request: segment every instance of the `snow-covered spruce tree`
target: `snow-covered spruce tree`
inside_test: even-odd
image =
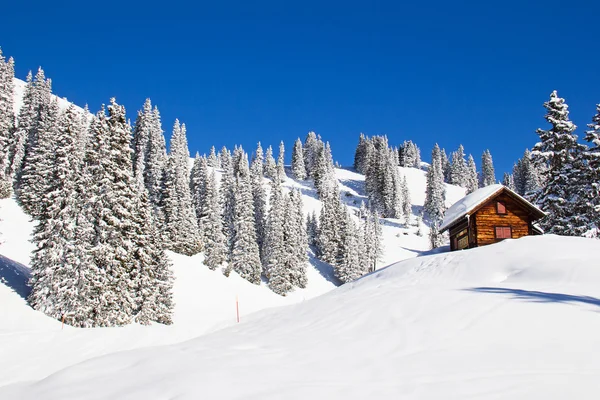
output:
[[[517,163],[513,169],[516,192],[528,198],[536,197],[535,195],[541,186],[540,178],[538,174],[538,169],[533,164],[530,151],[526,150],[522,158]]]
[[[67,324],[77,326],[92,326],[91,315],[91,306],[89,294],[90,285],[89,281],[95,272],[88,255],[90,248],[89,236],[91,229],[81,236],[83,226],[78,219],[84,198],[79,194],[80,161],[76,156],[76,142],[78,133],[78,116],[72,104],[57,123],[57,133],[55,137],[56,150],[51,156],[50,184],[42,195],[48,199],[47,204],[39,216],[39,221],[34,230],[33,241],[36,246],[31,259],[32,276],[30,282],[32,290],[28,299],[33,308],[53,318],[60,320],[64,314]]]
[[[187,255],[197,254],[201,247],[201,240],[198,226],[192,203],[190,188],[189,159],[189,152],[187,143],[185,125],[176,120],[173,128],[168,159],[163,181],[161,200],[161,208],[164,215],[164,232],[165,246],[175,252]]]
[[[433,221],[430,227],[429,237],[430,245],[430,249],[434,249],[439,247],[443,245],[443,237],[439,232],[439,225],[438,221]]]
[[[243,154],[238,176],[236,177],[234,211],[234,234],[232,240],[232,248],[231,259],[228,269],[233,269],[243,278],[254,284],[260,284],[262,269],[256,235],[255,224],[254,207],[247,154]]]
[[[588,212],[592,227],[596,232],[591,234],[600,239],[600,104],[596,105],[597,111],[596,115],[592,119],[592,123],[587,125],[589,129],[586,132],[585,140],[589,143],[589,149],[586,154],[587,164],[586,175],[582,178],[584,182],[587,182],[589,186],[587,193],[589,203]]]
[[[467,165],[465,159],[464,149],[461,143],[458,150],[452,153],[452,159],[450,169],[450,180],[452,184],[466,188],[467,186],[467,174],[468,176]]]
[[[204,236],[205,258],[204,262],[212,271],[224,264],[227,259],[228,245],[227,247],[226,238],[223,232],[222,210],[217,183],[216,173],[213,169],[210,173],[206,190],[206,201],[209,207],[208,217],[204,227]]]
[[[510,189],[514,191],[516,190],[515,185],[514,178],[512,174],[508,173],[505,172],[503,176],[502,184]]]
[[[444,178],[444,182],[449,183],[450,183],[450,178],[451,164],[446,152],[445,149],[441,149],[441,153],[442,167]]]
[[[368,208],[362,228],[363,229],[365,256],[366,264],[364,267],[366,272],[371,272],[376,269],[377,263],[383,252],[382,239],[382,230],[377,212],[372,208]]]
[[[147,99],[144,105],[143,110],[138,112],[138,115],[133,133],[133,138],[132,145],[133,151],[134,173],[136,180],[143,183],[148,192],[149,199],[155,214],[160,220],[162,216],[159,209],[161,198],[161,188],[167,161],[166,145],[161,122],[160,113],[157,107],[152,108],[150,99]]]
[[[15,120],[13,111],[14,103],[14,61],[12,57],[6,62],[0,48],[0,198],[6,198],[10,196],[11,188],[11,184],[10,180],[7,176],[9,161],[9,146],[13,133]]]
[[[264,156],[262,147],[260,142],[258,142],[251,164],[251,172],[255,172],[253,173],[260,175],[261,177],[264,176]]]
[[[537,129],[540,140],[533,148],[532,155],[535,163],[545,166],[544,185],[535,198],[536,202],[548,215],[539,222],[547,233],[551,233],[572,236],[580,236],[589,229],[589,222],[581,212],[581,204],[577,201],[581,199],[583,183],[580,178],[584,169],[584,165],[581,154],[586,147],[577,143],[577,136],[573,133],[577,127],[568,119],[568,107],[563,98],[558,97],[557,92],[553,91],[550,96],[550,100],[543,104],[547,111],[545,118],[552,126],[549,130]]]
[[[271,191],[269,201],[269,210],[265,234],[264,245],[264,261],[265,275],[270,281],[273,274],[280,273],[285,259],[284,236],[283,228],[285,215],[284,201],[284,196],[280,181],[276,179],[271,182]]]
[[[213,146],[212,145],[210,152],[210,153],[207,159],[207,165],[212,168],[219,168],[217,156],[215,147]]]
[[[49,93],[38,105],[38,118],[34,135],[28,143],[23,160],[21,169],[17,177],[15,192],[19,204],[28,215],[36,219],[41,215],[43,209],[47,207],[45,195],[51,185],[52,158],[55,148],[59,115],[59,107],[56,99],[51,100]]]
[[[410,223],[410,218],[412,215],[412,202],[406,176],[403,176],[402,181],[401,187],[402,191],[402,205],[403,213],[405,221],[405,225],[408,226]]]
[[[420,156],[420,150],[414,142],[410,141],[404,141],[400,148],[399,160],[402,167],[409,167],[420,168],[421,159]]]
[[[135,241],[135,259],[137,263],[137,267],[132,274],[134,284],[136,307],[134,311],[134,320],[143,325],[147,325],[154,321],[164,324],[171,324],[174,309],[173,294],[173,283],[174,279],[171,267],[171,262],[164,252],[150,202],[148,198],[146,186],[138,185],[138,192],[134,224],[136,230]]]
[[[355,151],[354,164],[354,168],[360,173],[364,174],[366,166],[367,165],[369,156],[368,151],[368,139],[362,132],[359,137],[359,142]]]
[[[427,175],[426,196],[424,206],[424,210],[428,215],[431,221],[439,223],[443,218],[445,210],[445,190],[441,160],[441,152],[439,147],[436,143],[432,151],[432,161],[429,169]]]
[[[364,268],[360,261],[360,257],[358,251],[359,246],[357,228],[347,209],[346,209],[343,218],[343,228],[340,239],[336,261],[334,265],[334,274],[341,282],[346,283],[357,279],[364,274]]]
[[[330,144],[327,142],[324,146],[320,146],[317,151],[318,151],[317,159],[315,161],[312,172],[315,186],[320,199],[324,193],[328,193],[333,187],[337,185],[335,176],[335,172]]]
[[[267,199],[266,192],[263,183],[263,169],[262,150],[259,143],[259,147],[253,160],[250,167],[250,175],[253,199],[255,222],[255,226],[257,241],[259,248],[261,261],[264,265],[265,258],[264,257],[265,237],[266,233]]]
[[[277,176],[277,167],[273,154],[273,150],[271,146],[269,146],[266,151],[265,158],[264,173],[266,178],[275,179]]]
[[[306,168],[304,162],[303,149],[301,140],[299,138],[295,141],[292,153],[292,173],[295,179],[300,180],[305,180],[307,176],[306,175]]]
[[[339,190],[336,184],[323,193],[321,198],[322,206],[319,218],[318,228],[317,248],[320,259],[330,264],[335,264],[342,231],[341,231],[343,220],[339,219],[344,216],[342,212],[344,208],[339,196]]]
[[[218,157],[218,163],[220,168],[224,169],[226,164],[227,165],[231,165],[232,161],[231,160],[231,152],[224,146],[223,146],[220,151]]]
[[[234,176],[232,159],[228,151],[225,147],[221,152],[221,166],[223,171],[219,188],[222,213],[222,225],[227,251],[227,259],[230,260],[234,233],[234,215],[235,193],[235,176]]]
[[[318,230],[318,219],[315,211],[313,209],[313,212],[307,216],[307,231],[308,241],[310,246],[317,246]]]
[[[323,147],[323,143],[317,137],[316,133],[312,131],[308,133],[303,146],[303,150],[304,162],[308,178],[314,178],[313,173],[314,168],[318,155],[320,148]]]
[[[467,175],[466,184],[467,194],[471,193],[479,188],[479,182],[476,165],[473,156],[469,155],[467,163]]]
[[[196,154],[191,172],[190,181],[190,189],[192,197],[192,202],[200,232],[203,233],[205,228],[204,225],[204,221],[208,218],[209,210],[209,206],[206,200],[206,194],[208,182],[208,169],[207,160],[203,155],[202,157]]]
[[[108,118],[103,109],[97,114],[91,126],[91,143],[85,161],[87,185],[86,201],[90,211],[90,219],[94,227],[93,246],[91,252],[93,265],[99,270],[96,276],[91,276],[93,286],[89,295],[94,305],[93,326],[111,326],[129,324],[137,308],[134,276],[138,265],[134,256],[138,237],[136,224],[137,202],[137,194],[132,165],[130,142],[131,133],[126,117],[124,107],[117,104],[114,97],[108,107]]]
[[[31,79],[31,75],[28,75],[28,81],[18,119],[19,122],[11,145],[11,162],[10,173],[14,180],[14,187],[18,188],[20,181],[21,171],[26,161],[28,151],[32,145],[34,145],[37,139],[37,133],[40,116],[40,108],[42,104],[45,104],[48,110],[51,99],[51,82],[46,78],[43,70],[39,68],[33,81]]]
[[[295,269],[297,265],[297,256],[293,247],[295,242],[294,235],[298,232],[295,232],[295,227],[290,196],[280,192],[274,196],[274,207],[282,208],[279,210],[272,208],[276,218],[282,218],[283,227],[275,231],[275,235],[269,236],[269,240],[275,247],[272,252],[269,248],[269,257],[267,266],[268,286],[276,293],[284,296],[294,288],[294,281]],[[278,196],[282,196],[281,200]]]
[[[485,150],[482,156],[482,167],[480,181],[480,187],[483,187],[495,184],[496,182],[495,173],[494,169],[492,156],[489,150]]]
[[[291,249],[294,259],[294,268],[292,276],[292,282],[294,286],[301,288],[305,288],[308,281],[306,267],[308,260],[308,237],[304,220],[302,196],[300,190],[296,189],[290,192],[290,219],[293,223],[290,226],[291,230],[284,229],[285,239],[288,244],[287,247]]]
[[[285,168],[285,148],[284,143],[285,142],[281,141],[279,147],[279,151],[277,163],[277,176],[282,182],[284,181],[286,177]]]

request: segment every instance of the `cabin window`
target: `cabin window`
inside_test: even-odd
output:
[[[511,227],[502,226],[498,226],[496,227],[495,228],[495,233],[496,239],[501,239],[512,238],[512,232]]]
[[[505,203],[499,202],[496,203],[497,209],[497,214],[501,214],[502,215],[507,214],[506,208],[504,204]]]

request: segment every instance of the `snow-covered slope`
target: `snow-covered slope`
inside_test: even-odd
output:
[[[600,359],[595,355],[600,349],[598,308],[600,304],[600,270],[597,265],[600,243],[591,239],[544,236],[505,241],[496,245],[460,252],[441,254],[404,261],[307,302],[254,314],[243,323],[183,343],[107,355],[58,371],[45,379],[0,388],[0,398],[31,399],[192,399],[201,398],[248,399],[293,399],[316,398],[339,399],[441,399],[532,399],[597,398],[600,393]]]

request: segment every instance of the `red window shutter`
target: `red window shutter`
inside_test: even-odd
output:
[[[512,232],[511,227],[495,227],[496,237],[498,239],[502,239],[511,238],[512,236]]]
[[[505,205],[501,202],[497,202],[497,213],[500,214],[506,214],[506,210]]]

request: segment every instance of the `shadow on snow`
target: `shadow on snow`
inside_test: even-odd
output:
[[[538,303],[553,303],[588,304],[596,306],[600,306],[600,299],[589,296],[568,295],[568,294],[525,290],[508,288],[486,287],[474,287],[476,288],[464,289],[468,291],[482,293],[499,294],[508,295],[515,299],[520,300]]]
[[[0,284],[4,284],[16,292],[20,296],[25,299],[26,299],[32,289],[27,284],[30,277],[30,269],[24,265],[10,259],[4,256],[0,255]]]

